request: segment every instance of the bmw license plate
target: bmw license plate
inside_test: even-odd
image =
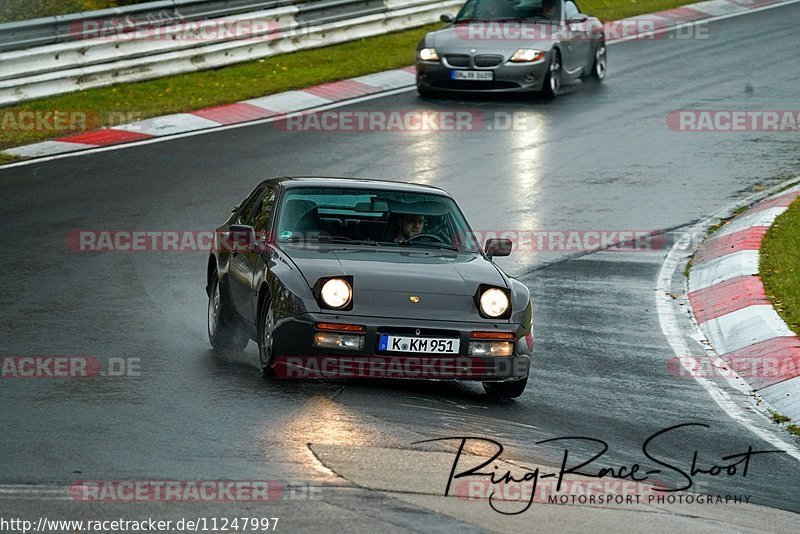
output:
[[[445,354],[458,354],[460,340],[451,338],[425,338],[406,336],[399,336],[384,334],[380,336],[379,347],[379,351],[414,353]]]
[[[453,70],[451,73],[451,79],[456,80],[486,81],[492,81],[494,72],[490,71],[482,71],[460,70]]]

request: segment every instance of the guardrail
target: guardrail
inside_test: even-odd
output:
[[[85,37],[76,31],[82,26],[91,29],[93,23],[98,24],[110,20],[123,21],[131,28],[151,27],[155,25],[166,25],[179,21],[203,20],[289,5],[297,2],[293,0],[160,0],[152,2],[101,10],[27,20],[0,24],[0,51],[18,50],[38,46],[83,39]]]
[[[124,18],[90,16],[72,22],[71,38],[64,37],[61,42],[19,50],[0,52],[0,106],[46,96],[117,83],[139,81],[165,76],[219,67],[309,48],[320,47],[422,25],[436,21],[441,13],[455,11],[465,0],[316,0],[298,4],[281,1],[261,2],[229,1],[208,2],[172,0],[138,6],[202,4],[207,8],[212,4],[235,4],[234,11],[268,3],[270,8],[238,13],[218,11],[219,17],[207,18],[208,10],[200,18],[175,20],[165,24],[128,24]],[[413,57],[413,51],[409,51],[409,63]]]

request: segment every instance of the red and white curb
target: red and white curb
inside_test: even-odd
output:
[[[772,370],[744,378],[754,390],[777,411],[793,420],[800,420],[800,340],[777,314],[765,293],[764,286],[759,276],[759,250],[765,234],[774,221],[800,194],[800,186],[795,186],[755,205],[710,236],[699,248],[694,258],[689,278],[689,297],[694,318],[720,358],[735,368],[737,362],[747,361],[763,371]]]
[[[157,117],[105,129],[97,130],[6,150],[4,153],[22,158],[34,158],[120,144],[255,121],[270,118],[279,118],[287,114],[326,106],[334,103],[414,85],[415,75],[413,66],[310,87],[216,107]]]
[[[286,114],[309,110],[370,95],[412,87],[415,83],[415,70],[413,66],[315,86],[221,106],[157,117],[109,128],[64,137],[5,150],[3,154],[29,159],[70,153],[201,131],[267,119],[279,119]],[[633,28],[641,27],[636,21],[646,21],[653,30],[622,36],[609,36],[608,43],[620,42],[638,38],[645,34],[658,34],[679,27],[710,19],[723,18],[788,3],[794,3],[798,0],[710,0],[665,11],[623,19],[618,26]]]

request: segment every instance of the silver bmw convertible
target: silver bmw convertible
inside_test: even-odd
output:
[[[432,96],[438,93],[474,91],[497,92],[540,92],[549,99],[557,96],[563,84],[579,79],[592,83],[602,82],[606,76],[607,56],[602,23],[596,18],[582,14],[575,0],[468,0],[456,16],[442,15],[441,20],[450,26],[427,34],[418,45],[416,67],[418,92],[422,96]]]

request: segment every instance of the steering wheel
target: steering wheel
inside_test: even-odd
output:
[[[450,244],[439,236],[434,234],[426,233],[421,233],[410,237],[406,239],[406,242],[411,242],[419,239],[426,238],[431,238],[443,244],[450,245]]]

